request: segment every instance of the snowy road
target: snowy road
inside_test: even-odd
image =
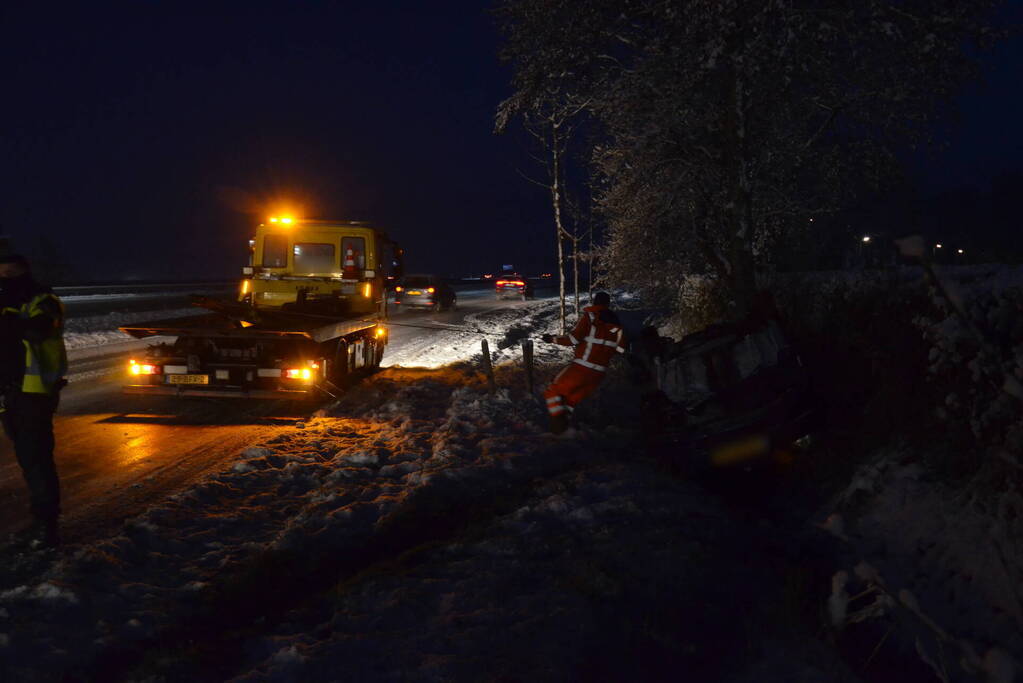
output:
[[[143,343],[132,341],[110,344],[111,333],[94,333],[103,345],[72,350],[71,384],[64,392],[55,425],[58,466],[62,481],[65,511],[65,534],[69,542],[87,542],[110,532],[148,503],[171,494],[220,469],[248,445],[266,440],[304,420],[313,408],[280,402],[234,401],[125,396],[120,393],[121,375],[127,356],[137,352]],[[488,311],[521,307],[523,302],[496,302],[490,289],[460,291],[457,310],[444,312],[400,311],[393,318],[385,365],[404,364],[435,365],[478,353],[479,334],[456,334],[450,328],[462,325],[467,316],[485,315]],[[0,452],[0,537],[11,532],[26,522],[26,492],[8,439],[1,439]]]

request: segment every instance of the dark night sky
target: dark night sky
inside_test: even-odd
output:
[[[5,84],[0,147],[0,231],[13,235],[19,248],[30,249],[42,234],[50,238],[86,279],[236,276],[252,225],[286,201],[303,215],[374,220],[406,246],[411,269],[455,274],[491,269],[509,261],[531,270],[551,266],[546,196],[518,176],[516,168],[531,170],[519,138],[492,135],[493,109],[508,92],[509,73],[496,60],[498,36],[484,0],[438,2],[159,2],[41,3],[8,1],[0,5],[0,56]],[[997,168],[1020,168],[1023,110],[1018,79],[1023,51],[1016,40],[992,60],[988,86],[974,88],[963,98],[964,118],[948,152],[922,176],[929,185],[964,183]]]
[[[523,182],[514,169],[528,164],[514,137],[492,135],[494,106],[508,93],[508,77],[495,56],[498,37],[484,2],[404,3],[287,2],[201,3],[140,2],[67,4],[3,3],[0,54],[6,75],[0,226],[24,250],[43,233],[59,244],[89,278],[237,275],[252,224],[287,201],[303,215],[373,220],[383,225],[408,249],[411,268],[455,273],[493,268],[495,263],[536,261],[536,241],[544,233],[545,204],[541,191]]]

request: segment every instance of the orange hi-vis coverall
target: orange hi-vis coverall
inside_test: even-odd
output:
[[[553,338],[554,343],[574,347],[574,361],[559,373],[545,391],[547,410],[552,418],[566,413],[571,414],[577,404],[597,389],[603,378],[607,368],[616,353],[624,353],[624,331],[616,316],[605,305],[587,306],[571,333]]]

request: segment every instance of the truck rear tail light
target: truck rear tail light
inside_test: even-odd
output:
[[[427,293],[433,294],[435,292],[435,288],[433,287],[429,287],[426,289]]]
[[[293,368],[284,370],[284,376],[289,379],[293,379],[310,380],[312,377],[312,369],[308,368]]]
[[[129,361],[129,370],[132,375],[152,375],[161,374],[160,366],[149,364],[139,364],[133,359]]]

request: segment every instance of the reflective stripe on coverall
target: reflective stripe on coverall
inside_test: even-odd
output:
[[[575,346],[573,363],[561,371],[544,392],[548,412],[552,417],[566,412],[571,413],[576,405],[597,389],[611,360],[616,353],[625,353],[623,341],[624,333],[620,324],[601,321],[601,313],[607,308],[603,306],[588,306],[585,310],[572,332],[555,338],[555,343]]]

